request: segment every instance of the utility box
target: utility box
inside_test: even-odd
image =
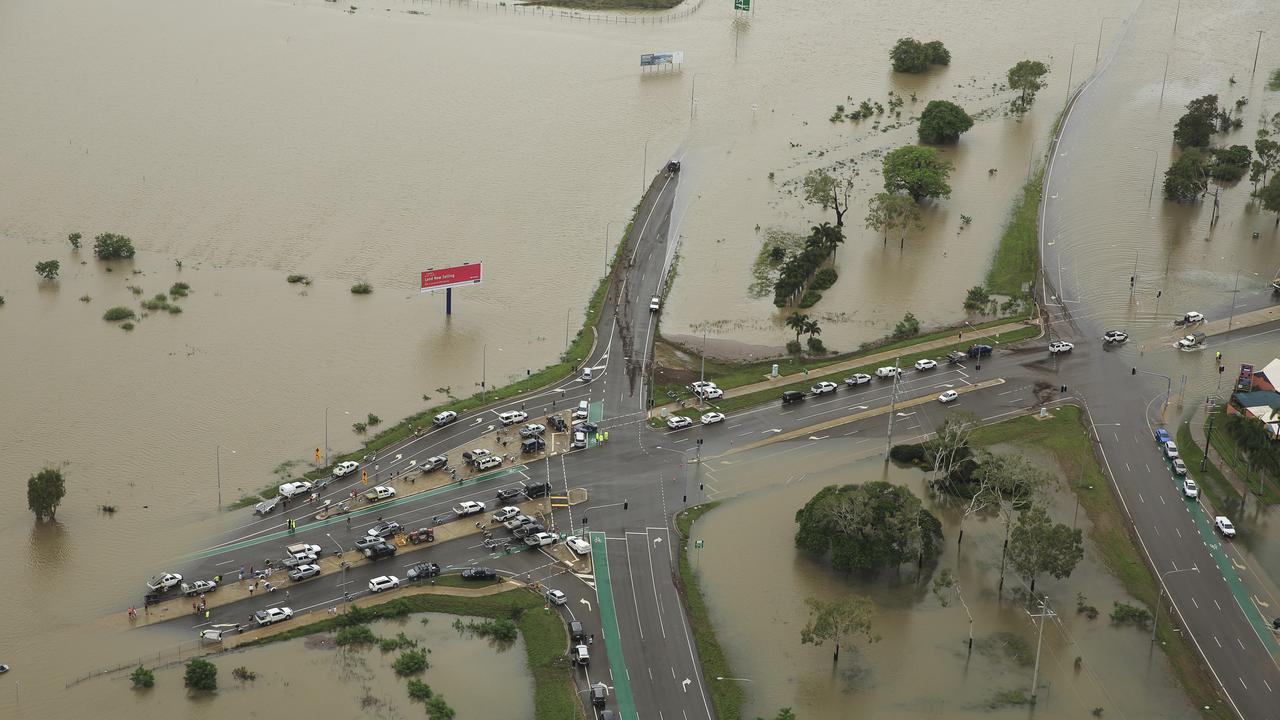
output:
[[[775,378],[779,377],[779,365],[776,363],[772,364],[771,376]]]

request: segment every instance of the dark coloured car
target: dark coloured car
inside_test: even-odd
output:
[[[602,683],[597,683],[591,687],[591,698],[593,706],[597,708],[603,708],[607,702],[608,694],[607,687]]]
[[[541,523],[535,521],[519,526],[512,531],[515,536],[522,539],[528,536],[546,531],[546,527]]]
[[[489,580],[497,578],[496,571],[486,567],[470,567],[462,571],[461,578],[468,580]]]
[[[496,497],[499,502],[505,502],[517,498],[521,494],[521,490],[518,488],[506,488],[498,491]]]
[[[578,432],[595,434],[598,430],[598,425],[588,422],[581,422],[573,425],[573,432],[577,433]]]
[[[538,452],[545,448],[546,443],[541,437],[532,437],[526,439],[521,442],[521,452],[526,454]]]
[[[571,638],[575,641],[581,640],[586,637],[586,634],[583,626],[581,622],[575,620],[570,623]]]
[[[782,392],[781,400],[783,404],[788,404],[805,400],[805,393],[801,391],[793,390]]]
[[[436,577],[440,574],[440,567],[437,563],[418,563],[409,568],[406,574],[408,580],[418,580]]]
[[[993,350],[991,345],[977,344],[969,347],[967,354],[969,358],[978,358],[991,355]]]
[[[547,418],[547,424],[559,432],[565,432],[567,429],[567,425],[564,419],[558,415],[549,415]]]
[[[550,483],[543,482],[541,483],[529,483],[524,486],[524,491],[527,497],[532,499],[545,496],[550,492]]]
[[[948,364],[958,364],[962,362],[966,359],[966,354],[957,351],[948,352],[947,359]]]
[[[356,549],[361,550],[383,542],[381,537],[365,535],[355,539],[354,545]]]
[[[382,542],[363,549],[363,552],[368,559],[373,561],[394,556],[396,552],[395,546],[385,542]]]
[[[425,473],[446,467],[448,462],[447,456],[442,455],[429,458],[421,463],[421,471]]]

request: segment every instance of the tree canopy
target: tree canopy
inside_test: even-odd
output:
[[[134,258],[135,250],[130,239],[125,236],[112,233],[103,233],[95,236],[94,252],[96,257],[101,260],[120,259]]]
[[[949,197],[952,192],[947,180],[953,167],[952,163],[939,157],[935,149],[914,145],[894,149],[884,156],[883,163],[884,188],[889,193],[905,192],[918,202],[924,198]]]
[[[1280,213],[1280,173],[1272,177],[1270,181],[1259,194],[1259,196],[1265,209],[1272,212]]]
[[[1165,197],[1169,200],[1177,202],[1192,202],[1208,189],[1209,163],[1205,154],[1195,149],[1190,149],[1183,152],[1170,166],[1166,171],[1163,186]]]
[[[960,135],[972,127],[974,121],[962,108],[955,104],[944,100],[935,100],[928,103],[921,115],[918,127],[918,136],[922,142],[931,144],[950,143],[957,142]]]
[[[940,41],[932,41],[924,44],[909,37],[899,39],[890,52],[893,68],[896,72],[913,73],[922,73],[927,71],[930,65],[949,65],[951,58],[950,53]]]
[[[886,245],[890,233],[896,230],[923,229],[921,210],[914,200],[907,196],[883,192],[870,197],[868,213],[865,220],[867,228],[883,232]]]
[[[801,631],[801,644],[823,645],[827,641],[832,641],[835,647],[833,662],[838,662],[840,645],[843,640],[860,636],[869,642],[876,642],[879,638],[872,633],[872,620],[874,612],[874,604],[868,598],[852,595],[848,595],[827,600],[813,597],[805,598],[810,614],[809,621]]]
[[[1030,590],[1034,593],[1036,580],[1039,575],[1046,573],[1057,579],[1068,577],[1083,557],[1083,546],[1082,531],[1060,523],[1053,523],[1043,508],[1037,505],[1030,508],[1022,513],[1012,531],[1009,548],[1009,561],[1021,577],[1030,584]]]
[[[836,228],[843,227],[843,215],[847,211],[849,197],[852,190],[852,170],[842,175],[834,175],[824,169],[810,171],[803,180],[803,185],[806,201],[820,207],[824,210],[834,210],[836,217]]]
[[[39,261],[35,266],[36,272],[43,278],[47,280],[56,280],[58,276],[60,268],[60,262],[56,260]]]
[[[1044,62],[1033,60],[1021,60],[1008,70],[1007,76],[1008,84],[1011,89],[1019,91],[1019,95],[1011,104],[1012,110],[1016,113],[1023,113],[1030,109],[1037,92],[1047,84],[1043,77],[1049,73],[1049,67]]]
[[[1174,143],[1184,149],[1193,147],[1204,148],[1208,146],[1212,135],[1219,126],[1219,117],[1223,114],[1218,105],[1218,95],[1209,94],[1196,99],[1187,104],[1187,111],[1177,122],[1174,132]]]
[[[795,514],[798,527],[795,538],[796,546],[816,556],[829,558],[834,569],[846,572],[876,573],[885,568],[895,568],[906,562],[924,562],[934,559],[941,550],[941,524],[908,489],[879,481],[859,485],[829,486],[820,491]]]
[[[39,521],[47,520],[53,521],[61,501],[66,493],[64,477],[60,470],[55,468],[44,468],[28,479],[27,496],[29,508]]]

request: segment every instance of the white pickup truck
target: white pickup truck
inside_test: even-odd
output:
[[[482,502],[476,501],[463,501],[452,509],[457,516],[462,517],[484,512],[487,506]]]

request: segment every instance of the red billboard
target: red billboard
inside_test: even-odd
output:
[[[480,284],[482,279],[482,263],[465,263],[459,266],[426,270],[421,273],[421,292],[425,292],[467,285],[473,285]]]

